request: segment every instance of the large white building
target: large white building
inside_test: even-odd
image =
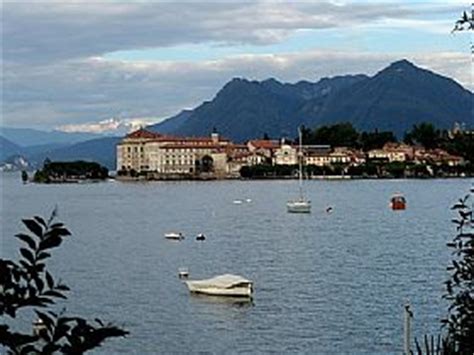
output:
[[[210,137],[183,137],[169,136],[156,133],[142,129],[127,135],[117,146],[117,170],[122,171],[149,172],[163,174],[190,174],[201,172],[226,173],[227,151],[233,146],[229,140],[221,138],[217,133],[213,133]]]

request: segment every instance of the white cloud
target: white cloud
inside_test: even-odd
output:
[[[4,79],[5,100],[3,109],[5,125],[29,125],[33,122],[42,122],[48,125],[61,126],[65,129],[99,130],[112,127],[122,120],[135,117],[156,118],[157,121],[175,114],[186,108],[194,108],[205,100],[210,100],[224,84],[233,77],[245,77],[251,79],[262,80],[272,77],[288,82],[303,80],[316,81],[322,77],[335,75],[364,73],[372,75],[394,61],[405,57],[416,64],[455,79],[466,87],[471,87],[472,68],[470,54],[449,52],[416,54],[412,53],[370,53],[351,51],[315,50],[283,54],[239,55],[208,61],[160,61],[132,62],[109,60],[98,58],[30,68],[21,72],[7,69]],[[114,116],[118,121],[107,121]],[[102,120],[106,122],[93,123]]]
[[[453,78],[471,88],[472,69],[469,54],[439,50],[426,54],[403,52],[369,53],[361,52],[355,45],[349,50],[294,48],[284,46],[285,42],[303,30],[336,29],[344,41],[330,44],[332,48],[347,48],[340,44],[349,42],[355,28],[392,28],[431,33],[447,28],[448,22],[437,19],[440,14],[458,15],[459,3],[452,1],[431,6],[419,1],[413,5],[402,1],[376,2],[309,1],[293,2],[274,1],[244,2],[173,2],[69,1],[29,1],[25,3],[4,2],[2,6],[2,47],[3,125],[47,127],[60,126],[64,129],[89,130],[113,129],[116,122],[107,119],[114,116],[119,122],[135,117],[163,119],[185,108],[193,108],[205,100],[211,99],[226,82],[235,76],[261,80],[272,76],[284,81],[317,80],[321,77],[350,73],[373,74],[393,61],[404,57]],[[207,59],[193,60],[191,54],[186,61],[121,61],[104,59],[104,55],[111,52],[150,48],[161,48],[165,51],[179,45],[198,45],[212,55],[212,46],[247,47],[269,48],[274,43],[284,44],[279,53],[249,54],[242,50],[240,55],[225,55],[212,60]],[[426,18],[424,14],[431,14],[437,18]]]

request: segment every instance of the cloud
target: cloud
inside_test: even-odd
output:
[[[166,48],[172,46],[187,44],[255,45],[263,46],[281,42],[299,30],[339,28],[345,32],[351,26],[362,25],[384,19],[399,19],[408,18],[417,14],[409,7],[401,4],[372,2],[339,4],[329,1],[305,2],[228,2],[224,3],[212,2],[160,2],[156,3],[146,2],[125,3],[121,2],[92,2],[80,3],[70,2],[48,2],[8,3],[3,4],[3,55],[5,61],[10,61],[33,64],[101,56],[106,53],[123,50],[154,48]]]
[[[137,117],[162,119],[187,108],[193,108],[205,100],[210,100],[227,81],[236,76],[262,80],[273,76],[283,81],[317,80],[321,77],[349,73],[374,74],[392,61],[405,57],[419,64],[454,78],[466,86],[472,87],[470,54],[440,48],[431,53],[391,52],[389,42],[386,51],[363,52],[351,38],[367,31],[377,32],[388,29],[404,29],[432,34],[449,26],[439,17],[448,15],[456,19],[461,11],[458,2],[427,4],[420,2],[410,5],[400,1],[375,2],[309,1],[293,2],[257,1],[200,2],[194,1],[172,2],[72,1],[52,1],[4,2],[2,6],[2,48],[3,124],[13,126],[34,126],[38,128],[62,127],[66,129],[100,130],[114,127],[115,121],[108,121],[112,116],[120,123]],[[112,60],[106,55],[114,52],[158,48],[167,53],[177,46],[194,46],[203,54],[198,61],[191,53],[182,60]],[[299,44],[295,38],[302,33],[316,34],[312,46]],[[334,34],[329,43],[319,45],[328,33]],[[230,50],[213,57],[217,47]]]
[[[316,81],[322,77],[335,75],[364,73],[372,75],[394,61],[405,57],[418,65],[456,79],[464,85],[471,87],[472,68],[470,54],[449,52],[416,54],[410,53],[371,53],[314,49],[309,51],[278,54],[252,54],[231,56],[215,60],[199,61],[148,61],[144,62],[107,60],[102,58],[96,58],[31,68],[23,71],[7,70],[4,79],[5,100],[3,110],[5,125],[29,125],[33,122],[51,126],[80,127],[67,125],[83,124],[96,129],[116,122],[107,122],[91,127],[91,123],[114,117],[119,120],[141,117],[153,118],[157,121],[175,114],[183,109],[195,107],[204,101],[212,99],[219,89],[233,77],[245,77],[251,79],[261,80],[271,77],[287,82],[306,80]]]

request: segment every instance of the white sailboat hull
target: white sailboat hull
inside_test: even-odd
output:
[[[299,201],[291,201],[287,203],[287,211],[290,213],[310,213],[311,211],[311,202],[309,201],[301,200]]]

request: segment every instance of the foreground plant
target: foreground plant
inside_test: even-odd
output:
[[[443,296],[449,303],[447,316],[441,322],[445,329],[445,336],[438,335],[435,344],[434,337],[429,337],[425,335],[424,340],[420,342],[415,338],[416,353],[420,355],[425,354],[441,354],[446,355],[451,354],[470,355],[474,354],[474,223],[473,206],[470,202],[470,196],[468,195],[460,200],[451,208],[457,212],[457,217],[451,220],[456,226],[456,234],[447,245],[452,251],[452,260],[447,269],[450,275],[446,283],[446,292]],[[470,191],[474,193],[474,188]]]
[[[111,324],[105,324],[99,319],[90,322],[80,317],[67,317],[62,310],[59,314],[50,309],[57,299],[67,299],[66,293],[70,288],[63,283],[56,280],[46,268],[46,261],[51,257],[50,250],[60,246],[64,239],[72,234],[60,223],[54,223],[57,211],[53,211],[51,217],[46,221],[39,216],[21,221],[30,232],[14,235],[25,244],[20,249],[20,258],[18,262],[0,258],[0,344],[11,354],[51,354],[57,352],[69,354],[79,354],[100,346],[107,338],[125,336],[129,332]],[[30,333],[25,333],[11,329],[12,320],[16,318],[19,311],[26,308],[33,308],[38,318],[38,327]]]

